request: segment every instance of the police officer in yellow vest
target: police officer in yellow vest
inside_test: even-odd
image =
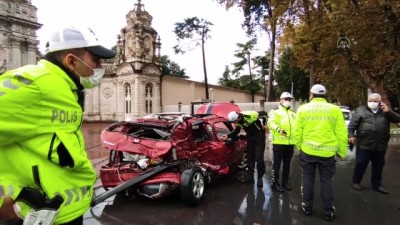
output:
[[[249,182],[252,183],[254,182],[254,174],[255,162],[257,165],[257,186],[262,188],[263,184],[262,178],[265,172],[264,154],[265,150],[265,128],[267,120],[267,112],[263,111],[247,111],[237,112],[233,111],[228,114],[228,120],[235,123],[235,129],[229,134],[224,138],[233,138],[237,136],[242,128],[246,131],[247,145],[247,156],[248,164]]]
[[[291,190],[291,187],[289,183],[290,167],[294,149],[295,140],[293,135],[295,122],[295,112],[290,109],[292,102],[293,98],[291,94],[287,92],[283,92],[280,97],[280,103],[278,108],[271,110],[268,114],[268,126],[270,130],[272,136],[273,154],[273,176],[272,189],[279,192],[284,192],[284,190]],[[282,186],[280,185],[279,180],[280,167],[283,161],[282,172]]]
[[[296,146],[299,150],[302,170],[302,180],[303,199],[302,208],[305,215],[309,216],[312,214],[313,204],[315,173],[318,167],[320,179],[321,195],[324,206],[324,220],[333,220],[335,214],[332,182],[336,169],[335,162],[335,155],[341,158],[345,157],[347,153],[347,131],[343,115],[341,110],[338,106],[328,103],[325,98],[326,94],[326,90],[323,85],[317,84],[310,89],[310,102],[299,107],[296,114],[295,133]]]
[[[36,203],[26,201],[26,190],[33,189],[49,200],[57,197],[62,200],[54,220],[54,224],[83,224],[83,215],[89,208],[93,193],[93,188],[96,178],[96,174],[84,148],[84,141],[81,129],[83,113],[83,90],[98,85],[105,71],[101,64],[101,59],[107,59],[115,57],[116,53],[101,46],[92,30],[87,28],[65,27],[59,29],[52,34],[46,44],[45,59],[40,60],[37,65],[28,65],[17,69],[11,70],[0,76],[0,197],[0,220],[11,220],[16,218],[12,210],[13,204],[19,217],[24,218]]]

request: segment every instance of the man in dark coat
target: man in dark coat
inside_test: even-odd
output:
[[[357,109],[353,115],[348,126],[349,144],[352,145],[356,144],[356,162],[353,175],[353,189],[360,190],[362,189],[360,184],[363,176],[370,161],[372,165],[371,183],[373,190],[383,194],[389,194],[382,186],[382,175],[385,159],[386,150],[390,139],[390,123],[400,123],[400,115],[390,110],[388,106],[383,102],[381,100],[381,96],[377,93],[371,93],[368,98],[368,102],[367,106],[362,106]]]

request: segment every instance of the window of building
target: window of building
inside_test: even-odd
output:
[[[126,83],[124,84],[125,96],[125,112],[126,114],[130,114],[131,112],[131,87],[130,83]]]
[[[21,64],[22,66],[25,65],[29,64],[28,57],[29,59],[28,50],[28,42],[26,41],[22,41],[21,44]]]
[[[147,114],[153,113],[153,103],[152,105],[153,99],[152,100],[153,92],[153,84],[149,83],[146,84],[145,93],[145,109]]]

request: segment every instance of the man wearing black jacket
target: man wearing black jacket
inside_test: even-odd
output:
[[[373,190],[383,194],[389,194],[382,186],[382,175],[385,159],[386,150],[390,139],[390,123],[400,123],[400,115],[390,110],[388,106],[381,101],[381,96],[377,93],[371,93],[368,98],[368,102],[367,106],[362,106],[357,109],[353,115],[348,126],[349,144],[352,145],[356,144],[356,162],[353,175],[353,188],[357,190],[361,190],[361,180],[370,161],[372,165],[371,183]]]
[[[248,171],[250,178],[249,182],[254,182],[254,173],[255,163],[257,163],[257,186],[262,188],[263,184],[262,178],[265,172],[264,154],[265,150],[265,128],[267,120],[267,112],[263,111],[247,111],[237,112],[233,111],[228,114],[228,120],[235,124],[235,129],[229,134],[222,139],[231,138],[235,138],[239,133],[242,128],[246,131],[247,145]]]

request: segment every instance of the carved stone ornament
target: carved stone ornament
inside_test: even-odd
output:
[[[111,88],[107,87],[103,89],[103,96],[107,98],[111,97],[113,93],[113,90]]]
[[[160,75],[161,73],[160,69],[157,66],[150,64],[151,65],[147,65],[143,70],[144,75],[145,74],[154,75]]]
[[[124,63],[126,64],[122,64],[117,68],[116,73],[118,76],[124,74],[130,74],[134,72],[132,66],[130,64]]]

